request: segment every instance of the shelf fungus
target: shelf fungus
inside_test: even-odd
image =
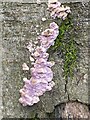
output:
[[[59,2],[52,2],[48,4],[48,9],[50,12],[51,17],[54,19],[57,17],[57,18],[61,18],[61,19],[65,20],[68,14],[71,13],[70,7],[61,5],[61,3]]]
[[[53,80],[53,70],[52,72],[51,68],[55,63],[52,61],[48,61],[49,55],[47,52],[48,49],[53,45],[54,45],[56,39],[59,34],[59,27],[55,22],[51,22],[53,23],[50,23],[49,28],[42,32],[39,36],[38,38],[39,46],[35,47],[33,47],[32,43],[29,43],[28,47],[27,45],[27,48],[31,54],[30,59],[32,66],[33,67],[29,69],[29,68],[25,62],[22,66],[24,71],[25,70],[30,70],[31,72],[31,79],[23,78],[23,80],[25,84],[21,90],[20,91],[21,96],[19,100],[19,102],[24,106],[28,106],[26,105],[32,106],[34,104],[39,102],[40,100],[40,98],[39,97],[45,93],[47,91],[53,90],[52,89],[55,84]],[[68,13],[72,12],[70,11],[70,7],[65,7],[59,2],[56,1],[58,0],[53,0],[53,2],[50,1],[48,5],[48,9],[51,13],[51,18],[52,16],[55,20],[56,17],[65,20],[68,14]],[[34,44],[37,45],[38,43]]]
[[[27,106],[27,105],[31,106],[36,103],[40,101],[39,96],[43,95],[46,91],[48,91],[52,90],[52,87],[56,84],[52,81],[53,77],[53,70],[52,72],[51,68],[55,63],[52,61],[48,61],[49,54],[47,52],[48,48],[52,45],[54,45],[54,41],[57,37],[59,33],[58,26],[55,22],[54,22],[50,23],[50,24],[49,28],[42,32],[40,36],[39,35],[38,40],[40,44],[40,46],[38,46],[35,50],[33,54],[33,59],[34,57],[35,61],[32,68],[30,69],[31,73],[31,78],[29,80],[26,78],[25,78],[22,80],[26,83],[25,84],[21,90],[20,91],[21,96],[19,100],[19,101],[23,106]],[[23,70],[27,70],[27,66],[24,62],[23,68],[24,66]],[[30,50],[29,51],[30,53]]]

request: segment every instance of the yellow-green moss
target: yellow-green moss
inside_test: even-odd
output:
[[[55,51],[59,50],[57,49],[60,48],[63,55],[64,63],[63,70],[64,68],[64,75],[65,79],[68,79],[68,77],[73,78],[74,72],[75,66],[76,68],[77,54],[77,49],[76,44],[73,38],[72,32],[71,32],[73,28],[72,16],[71,18],[70,14],[67,19],[63,21],[61,21],[61,23],[59,27],[59,34],[55,42],[54,47],[53,45],[50,49],[54,50]],[[64,39],[66,32],[68,33],[69,37],[66,41],[66,39]],[[58,21],[57,23],[59,24]]]

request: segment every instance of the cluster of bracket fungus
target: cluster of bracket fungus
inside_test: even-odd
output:
[[[48,48],[52,45],[54,45],[54,41],[58,35],[59,33],[58,29],[58,25],[54,22],[53,22],[51,23],[50,24],[49,29],[47,29],[44,31],[42,33],[38,38],[39,42],[40,42],[40,46],[36,48],[35,53],[34,51],[33,56],[35,60],[35,62],[33,66],[30,70],[31,70],[31,76],[32,76],[29,81],[27,78],[25,78],[23,79],[25,83],[24,87],[20,90],[21,96],[21,98],[19,100],[20,103],[24,105],[23,106],[29,105],[30,106],[40,101],[39,96],[43,95],[46,91],[50,91],[55,84],[52,80],[53,78],[53,73],[51,69],[51,68],[54,64],[53,60],[52,62],[48,61],[49,54],[47,52]],[[29,69],[26,63],[24,63],[23,66],[23,70],[29,70]],[[29,47],[28,45],[28,49],[30,50]]]
[[[55,84],[52,80],[53,78],[53,73],[51,69],[51,67],[55,64],[54,61],[48,61],[49,53],[48,55],[47,51],[50,47],[50,46],[54,45],[55,40],[59,34],[59,27],[55,22],[51,22],[49,28],[42,32],[40,36],[38,37],[38,41],[40,45],[40,46],[37,47],[33,49],[32,46],[32,44],[30,44],[26,47],[28,48],[30,53],[32,53],[32,55],[33,57],[30,56],[30,59],[33,64],[32,63],[33,67],[30,69],[25,62],[23,65],[22,64],[23,70],[30,70],[31,72],[31,78],[28,80],[27,78],[23,78],[23,81],[26,83],[20,91],[21,96],[19,100],[19,101],[23,106],[27,106],[27,105],[31,106],[36,103],[40,101],[39,96],[43,95],[46,91],[50,91]],[[48,10],[51,11],[51,16],[54,18],[58,17],[63,19],[63,20],[67,17],[68,13],[70,13],[71,12],[69,7],[67,7],[61,6],[61,3],[57,2],[53,2],[55,3],[50,3],[48,6]]]
[[[61,5],[61,3],[59,2],[55,2],[53,3],[49,3],[48,5],[48,9],[51,13],[51,15],[50,13],[51,17],[55,19],[56,17],[59,18],[63,18],[61,19],[65,20],[69,12],[70,14],[71,12],[70,7]]]

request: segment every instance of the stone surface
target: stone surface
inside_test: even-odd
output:
[[[30,77],[30,73],[28,72],[23,72],[22,69],[22,65],[25,61],[30,67],[29,62],[30,64],[29,57],[29,53],[26,48],[26,44],[27,45],[29,41],[34,41],[38,35],[42,31],[47,28],[49,24],[52,20],[49,16],[49,14],[46,9],[47,5],[43,3],[43,4],[40,5],[28,3],[23,3],[17,2],[13,3],[7,2],[2,2],[1,5],[3,9],[2,12],[3,17],[2,24],[2,58],[3,80],[3,98],[2,96],[3,102],[3,118],[29,118],[34,117],[37,115],[39,117],[48,117],[47,113],[51,114],[54,110],[55,106],[68,101],[70,100],[73,101],[77,100],[81,102],[86,104],[90,104],[88,90],[88,77],[89,61],[88,63],[89,57],[89,53],[88,55],[89,47],[88,39],[89,21],[88,14],[90,2],[84,4],[80,3],[71,3],[69,4],[71,7],[73,15],[74,20],[73,20],[76,30],[74,34],[74,38],[78,46],[79,51],[78,54],[78,71],[76,71],[75,75],[73,80],[68,81],[67,85],[62,75],[63,71],[62,66],[63,68],[62,58],[58,55],[58,51],[52,54],[52,51],[50,54],[50,59],[55,61],[56,63],[54,67],[53,66],[54,76],[54,80],[56,84],[52,91],[51,92],[47,92],[42,96],[40,97],[41,101],[37,104],[31,107],[24,107],[18,102],[19,96],[20,98],[19,90],[23,85],[23,80],[22,82],[23,77]],[[42,17],[46,17],[46,21],[42,21]],[[69,38],[67,34],[65,39]]]
[[[59,117],[64,118],[70,119],[70,118],[74,119],[78,118],[81,119],[79,118],[84,119],[85,119],[89,120],[90,118],[90,113],[86,105],[76,102],[69,102],[65,104],[61,104],[60,106],[57,106],[54,112],[54,113],[56,117],[57,118],[61,118]]]
[[[37,3],[37,1],[41,1],[38,3],[45,3],[49,1],[47,0],[0,0],[0,2],[15,2],[28,3]],[[90,1],[88,0],[57,0],[63,3],[68,2],[68,3],[71,2],[85,2],[83,3],[88,2]]]
[[[3,17],[1,13],[2,9],[2,4],[0,2],[0,120],[2,117],[2,83],[3,81],[1,77],[2,77],[2,17]]]

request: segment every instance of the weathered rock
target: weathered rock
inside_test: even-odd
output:
[[[54,112],[54,113],[56,117],[57,118],[61,118],[59,117],[64,118],[70,119],[68,118],[77,119],[90,119],[90,114],[87,106],[83,104],[76,102],[68,102],[70,103],[62,104],[59,106],[57,106]]]
[[[41,101],[37,104],[31,107],[24,107],[18,102],[19,96],[20,98],[19,90],[22,88],[23,84],[23,77],[30,77],[30,72],[25,72],[23,73],[22,69],[22,65],[25,61],[30,67],[29,55],[29,51],[25,48],[29,41],[33,41],[37,38],[37,33],[40,33],[47,28],[48,28],[49,23],[53,20],[49,17],[49,13],[46,11],[47,5],[45,4],[40,4],[40,5],[28,3],[12,3],[6,2],[1,4],[3,9],[2,14],[3,14],[2,29],[3,30],[2,35],[2,50],[3,54],[2,57],[3,79],[3,108],[4,106],[3,113],[3,118],[11,118],[9,117],[16,118],[29,118],[34,117],[38,114],[38,117],[48,117],[46,113],[52,113],[54,109],[58,104],[66,102],[70,100],[73,101],[77,100],[81,102],[86,104],[90,104],[89,98],[90,94],[88,94],[88,74],[89,64],[88,51],[89,47],[88,42],[88,32],[87,30],[89,29],[88,24],[88,18],[89,2],[84,4],[80,3],[70,3],[71,8],[73,13],[74,24],[76,28],[76,30],[74,34],[74,40],[75,40],[77,44],[79,49],[78,58],[78,67],[73,80],[68,81],[67,86],[62,74],[63,72],[62,66],[63,68],[62,58],[56,54],[58,51],[54,53],[51,52],[50,59],[55,61],[56,63],[54,67],[53,66],[54,76],[54,80],[56,84],[52,91],[50,92],[45,93],[44,95],[40,97]],[[42,17],[46,17],[46,21],[42,21]],[[65,39],[69,39],[68,34]]]

